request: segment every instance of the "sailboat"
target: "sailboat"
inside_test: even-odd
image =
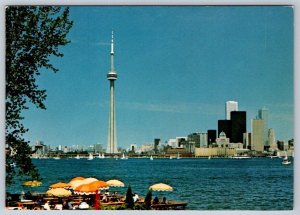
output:
[[[53,159],[57,160],[61,159],[60,156],[60,155],[55,156],[57,157],[53,157]]]
[[[177,158],[177,159],[181,159],[179,152],[178,151]]]
[[[170,155],[170,159],[173,159],[173,157],[174,156]]]
[[[152,154],[150,157],[150,160],[153,160]]]
[[[78,153],[77,156],[76,155],[75,159],[80,159],[80,157]]]
[[[287,155],[285,151],[285,157],[283,159],[282,163],[283,165],[287,165],[291,164],[291,161],[289,161]]]
[[[94,158],[92,154],[93,153],[90,153],[88,159],[89,160],[93,160]]]
[[[122,157],[119,159],[126,160],[129,158],[123,154],[125,153],[123,153]]]
[[[102,154],[99,153],[98,159],[99,158],[100,159],[104,159],[105,158],[104,153]]]

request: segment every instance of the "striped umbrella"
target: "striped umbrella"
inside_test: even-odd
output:
[[[53,184],[49,186],[49,189],[62,188],[66,188],[70,187],[70,184],[65,183],[61,182],[60,182]]]
[[[113,180],[109,180],[105,182],[111,187],[124,187],[125,186],[123,182],[115,179],[111,179]]]
[[[106,182],[102,181],[95,181],[88,184],[83,184],[75,188],[74,191],[75,194],[84,195],[90,195],[98,193],[100,193],[99,189],[100,190],[107,189],[109,188],[109,186]]]
[[[45,193],[47,193],[47,195],[52,196],[63,197],[67,197],[71,195],[71,191],[67,190],[63,188],[56,188],[49,190]]]

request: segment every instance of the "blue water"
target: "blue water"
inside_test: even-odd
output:
[[[112,191],[116,190],[120,193],[126,193],[127,187],[130,183],[132,190],[142,196],[147,194],[149,186],[155,183],[162,182],[170,185],[175,189],[171,192],[153,192],[153,196],[157,196],[161,199],[164,195],[169,199],[188,202],[188,210],[288,210],[293,209],[293,164],[285,167],[281,163],[281,159],[260,158],[242,159],[244,160],[215,158],[209,159],[156,159],[152,160],[135,158],[137,159],[120,160],[110,159],[95,159],[90,161],[86,159],[63,159],[59,160],[49,159],[36,159],[32,161],[38,168],[43,179],[43,183],[41,187],[31,188],[24,188],[19,183],[7,188],[7,191],[14,193],[20,193],[21,190],[31,189],[31,191],[38,191],[43,192],[47,190],[49,185],[59,182],[68,182],[75,176],[93,177],[103,180],[118,179],[124,182],[126,186],[123,188],[111,188]]]

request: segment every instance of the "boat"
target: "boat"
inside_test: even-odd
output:
[[[231,157],[233,159],[247,159],[251,158],[251,157],[245,154],[246,155],[239,155],[241,156],[236,155]]]
[[[170,159],[173,159],[173,156],[170,155]]]
[[[291,164],[291,161],[289,161],[287,155],[285,151],[285,157],[283,159],[282,163],[283,165],[287,165]]]
[[[102,154],[99,153],[98,159],[99,158],[100,159],[104,159],[105,157],[104,153]]]
[[[123,153],[122,157],[119,159],[126,160],[129,158],[123,154],[125,153]]]
[[[59,155],[55,157],[52,158],[56,160],[57,160],[61,159]]]
[[[150,160],[153,160],[152,154],[150,157]]]
[[[76,155],[75,159],[80,159],[80,157],[78,153],[77,156]]]
[[[92,154],[93,153],[90,153],[88,159],[89,160],[93,160],[94,158]]]
[[[211,156],[208,156],[208,160],[212,159],[211,158]]]
[[[179,152],[177,155],[177,159],[181,159]]]

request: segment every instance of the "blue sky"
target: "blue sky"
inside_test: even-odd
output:
[[[276,138],[282,140],[293,138],[293,23],[293,10],[289,7],[245,7],[213,6],[209,7],[193,6],[163,6],[159,7],[145,6],[123,6],[119,7],[99,6],[73,6],[69,11],[74,24],[68,37],[72,43],[60,49],[64,54],[64,58],[52,58],[52,62],[60,71],[56,74],[46,71],[38,79],[39,86],[47,90],[46,110],[40,110],[33,107],[24,112],[24,123],[30,130],[26,136],[29,141],[43,140],[47,145],[86,145],[100,143],[105,147],[107,143],[109,96],[109,81],[105,78],[110,66],[110,48],[111,30],[115,31],[115,67],[119,77],[116,83],[116,108],[118,145],[126,149],[133,142],[139,145],[150,142],[155,138],[161,138],[163,142],[177,136],[186,136],[190,133],[210,129],[217,129],[217,119],[225,119],[225,102],[229,100],[239,101],[239,110],[247,111],[247,130],[251,133],[250,120],[256,117],[259,108],[265,107],[269,108],[269,127],[275,129]]]

